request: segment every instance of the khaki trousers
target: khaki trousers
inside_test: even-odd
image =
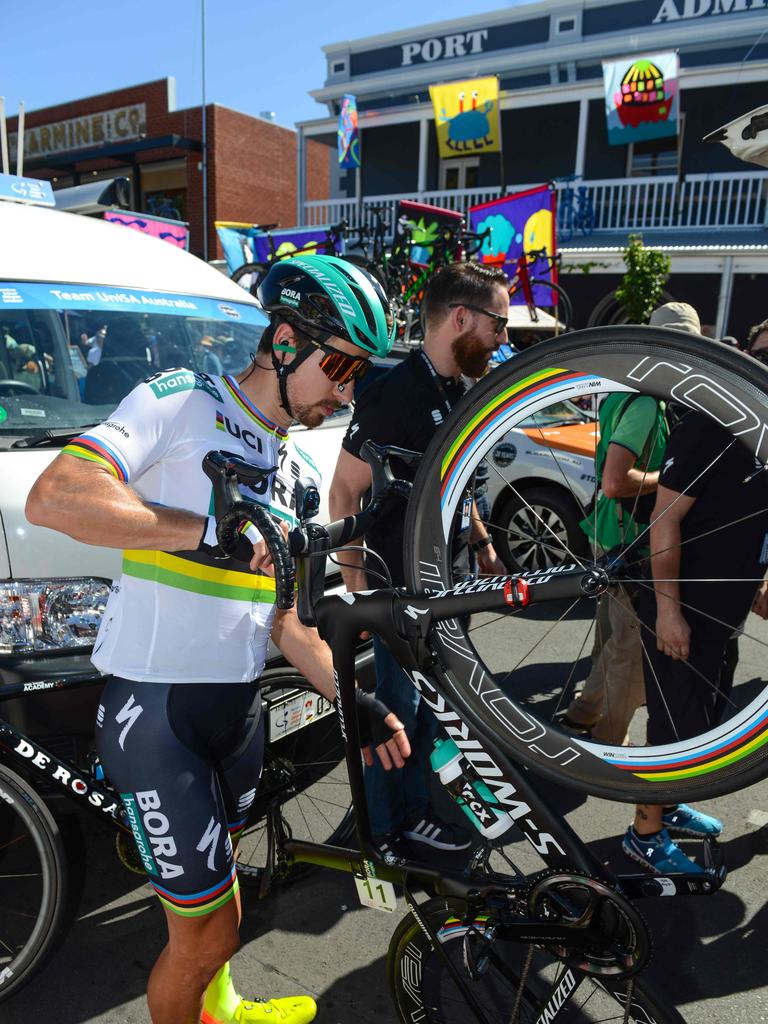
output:
[[[640,623],[632,601],[623,588],[617,586],[609,588],[607,611],[611,636],[601,645],[582,690],[570,704],[567,711],[568,718],[576,724],[590,727],[593,739],[612,745],[626,745],[628,741],[628,729],[634,713],[645,701],[645,694]]]

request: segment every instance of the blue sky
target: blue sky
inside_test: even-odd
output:
[[[20,100],[31,110],[171,75],[176,77],[178,108],[198,104],[201,96],[201,0],[75,0],[48,0],[12,5],[0,2],[2,42],[0,62],[0,94],[5,96],[7,114],[15,113]],[[445,0],[420,7],[411,0],[388,0],[383,4],[345,0],[247,0],[228,4],[220,0],[206,0],[207,99],[250,113],[272,110],[281,125],[324,115],[324,108],[306,94],[324,83],[325,67],[322,45],[512,6],[488,0]]]

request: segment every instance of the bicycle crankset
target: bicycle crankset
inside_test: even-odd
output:
[[[591,975],[609,975],[615,978],[629,978],[643,970],[651,956],[651,937],[644,919],[628,900],[600,880],[580,873],[554,870],[541,874],[531,887],[528,897],[528,914],[536,920],[556,921],[568,926],[573,935],[573,942],[545,944],[552,953],[574,968]]]

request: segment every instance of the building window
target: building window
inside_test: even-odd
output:
[[[339,74],[344,73],[347,69],[347,64],[346,60],[340,60],[332,62],[331,67],[331,74]]]
[[[569,33],[574,31],[576,27],[576,20],[572,17],[562,17],[557,19],[556,26],[556,34],[562,34]]]
[[[680,170],[684,122],[684,114],[680,119],[678,135],[660,139],[633,143],[628,146],[627,163],[627,177],[678,175]]]
[[[478,187],[479,171],[479,157],[443,160],[440,162],[439,183],[440,190],[472,189]]]

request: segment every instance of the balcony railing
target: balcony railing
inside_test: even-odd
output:
[[[681,179],[675,176],[557,182],[558,202],[593,210],[594,232],[618,232],[647,229],[669,229],[698,231],[716,228],[743,229],[768,228],[768,173],[759,170],[730,174],[691,174]],[[334,199],[305,202],[304,207],[305,224],[312,225],[335,223],[344,219],[353,230],[369,220],[372,208],[381,207],[390,225],[394,224],[394,211],[399,198],[428,203],[466,213],[470,207],[499,197],[501,192],[498,186],[480,189],[448,190],[365,196],[361,205],[354,199]],[[522,191],[530,185],[509,185],[508,192]]]

